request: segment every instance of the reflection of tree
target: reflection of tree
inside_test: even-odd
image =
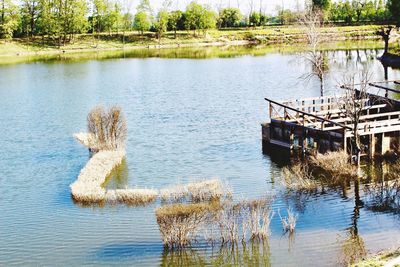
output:
[[[195,251],[191,249],[177,250],[173,251],[166,249],[165,249],[162,254],[160,267],[161,266],[204,266],[205,264],[205,259]]]
[[[370,210],[376,212],[391,212],[396,214],[400,213],[400,180],[398,176],[400,169],[400,164],[398,163],[392,164],[391,166],[384,163],[382,163],[381,170],[381,176],[378,181],[375,181],[369,185],[365,186],[365,193],[366,207]]]
[[[351,218],[351,224],[349,228],[347,228],[348,232],[348,237],[344,241],[341,248],[341,252],[339,258],[339,262],[344,265],[348,265],[356,262],[362,258],[366,255],[366,250],[364,241],[358,233],[358,222],[360,215],[360,210],[364,204],[360,197],[359,181],[355,179],[354,184],[354,199],[355,199],[353,212]]]
[[[270,259],[270,248],[267,240],[255,240],[248,242],[244,242],[240,245],[222,245],[218,247],[213,246],[210,251],[198,251],[190,248],[181,250],[164,250],[162,256],[161,266],[203,266],[207,265],[216,266],[271,266]]]

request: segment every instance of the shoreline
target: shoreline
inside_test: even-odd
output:
[[[113,52],[127,53],[137,51],[150,51],[186,48],[206,48],[211,47],[250,46],[263,45],[268,46],[297,45],[304,46],[306,43],[306,36],[303,28],[294,26],[280,27],[270,27],[263,29],[234,30],[230,31],[218,30],[210,31],[206,36],[198,37],[192,36],[186,32],[181,32],[178,39],[172,38],[170,32],[166,34],[160,42],[152,37],[151,33],[144,36],[140,36],[134,33],[130,33],[123,37],[129,41],[125,43],[121,42],[121,34],[107,35],[103,34],[98,36],[84,34],[76,36],[73,42],[61,47],[40,45],[39,39],[14,39],[0,43],[0,64],[16,61],[23,62],[25,57],[29,62],[29,58],[60,57],[64,55],[91,54]],[[375,35],[375,31],[381,26],[375,25],[354,26],[340,27],[334,26],[321,28],[321,37],[322,43],[328,43],[346,41],[376,41],[381,40],[379,36]],[[397,39],[395,34],[393,40]]]

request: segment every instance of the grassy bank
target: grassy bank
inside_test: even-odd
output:
[[[373,267],[384,266],[388,263],[388,266],[399,266],[400,264],[400,249],[396,249],[398,250],[387,252],[383,252],[376,255],[372,257],[362,261],[356,264],[352,265],[352,267]]]
[[[10,41],[2,41],[0,44],[0,60],[5,61],[12,57],[35,56],[43,56],[60,55],[72,53],[89,53],[103,51],[124,51],[136,49],[163,48],[196,47],[253,44],[289,44],[301,42],[305,42],[305,38],[304,29],[298,26],[271,26],[271,27],[251,29],[217,30],[210,30],[205,34],[199,33],[195,36],[193,32],[183,31],[177,32],[177,36],[172,32],[165,33],[161,40],[156,39],[154,33],[148,32],[143,35],[134,32],[93,35],[88,34],[76,35],[72,41],[63,46],[59,47],[48,38],[41,37],[14,39]],[[375,31],[381,26],[377,25],[367,25],[363,26],[353,26],[325,27],[321,28],[321,34],[323,39],[331,41],[334,40],[361,40],[380,39],[375,35]]]

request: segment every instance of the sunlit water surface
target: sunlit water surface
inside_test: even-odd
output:
[[[319,95],[319,83],[312,79],[308,82],[298,79],[310,69],[296,54],[285,54],[272,52],[256,57],[243,55],[230,58],[188,59],[138,58],[21,64],[0,66],[0,266],[19,265],[71,266],[78,265],[132,265],[136,266],[214,264],[271,264],[277,266],[332,266],[342,262],[353,251],[364,250],[371,253],[400,244],[400,217],[392,212],[374,212],[360,204],[353,186],[327,189],[324,193],[308,196],[287,193],[281,183],[281,167],[268,156],[262,154],[260,124],[267,119],[267,105],[263,98],[286,99]],[[270,193],[277,195],[272,209],[277,213],[291,206],[299,216],[295,236],[283,235],[278,215],[273,218],[271,229],[272,235],[267,246],[239,253],[250,253],[243,262],[232,260],[232,250],[206,247],[200,244],[192,250],[178,253],[164,253],[154,212],[159,202],[143,207],[130,207],[121,205],[98,207],[83,207],[73,203],[68,185],[73,182],[88,159],[88,152],[73,140],[72,133],[85,130],[87,112],[97,104],[118,104],[124,108],[129,129],[126,169],[118,181],[111,181],[109,186],[161,188],[168,185],[219,176],[233,187],[234,198],[255,198]],[[384,69],[375,58],[382,51],[370,50],[328,52],[330,67],[327,77],[327,87],[332,94],[339,90],[334,87],[348,69],[360,68],[368,63],[376,80],[383,80]],[[400,79],[400,72],[388,68],[388,79]],[[349,249],[348,242],[357,233],[357,244]],[[365,194],[361,185],[360,196],[362,201]]]

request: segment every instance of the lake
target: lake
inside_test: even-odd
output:
[[[134,57],[75,60],[50,60],[0,66],[0,265],[49,266],[124,266],[139,266],[253,264],[280,266],[334,266],[362,251],[375,252],[400,245],[400,215],[396,212],[381,212],[368,208],[368,196],[362,184],[358,190],[351,184],[339,187],[327,188],[322,192],[305,196],[289,192],[282,186],[281,163],[262,153],[260,124],[268,119],[266,97],[279,100],[320,95],[317,79],[306,81],[298,78],[310,70],[293,46],[288,50],[279,48],[263,50],[259,48],[240,49],[240,54],[233,51],[226,55],[224,48],[206,48],[199,57],[185,48],[182,55],[175,51],[175,56],[150,55],[140,58]],[[86,114],[97,104],[119,104],[125,112],[128,126],[127,157],[125,165],[108,187],[145,187],[158,189],[173,184],[217,177],[231,184],[234,199],[259,197],[268,194],[275,194],[270,241],[261,248],[256,243],[250,251],[240,248],[241,261],[235,258],[236,252],[225,248],[210,248],[200,244],[187,251],[173,253],[164,251],[154,213],[160,202],[138,207],[121,205],[83,206],[73,203],[69,187],[89,158],[88,152],[73,139],[72,134],[86,129]],[[385,72],[377,57],[383,51],[360,46],[360,49],[328,50],[329,70],[326,87],[329,94],[341,91],[336,86],[346,72],[368,65],[374,80],[383,80]],[[283,233],[278,211],[284,212],[289,206],[299,215],[294,237]],[[388,80],[400,79],[400,71],[389,68],[387,72]]]

